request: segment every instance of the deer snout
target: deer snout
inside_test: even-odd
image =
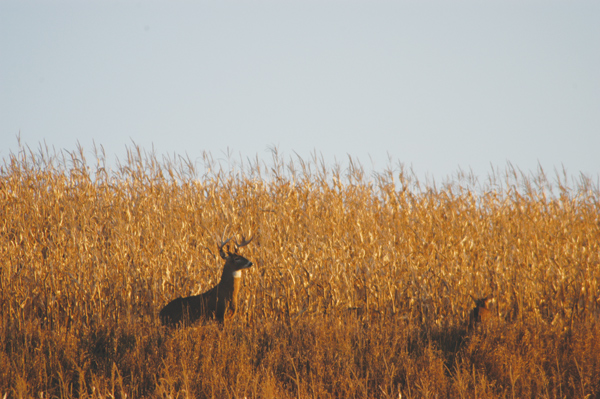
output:
[[[246,269],[251,267],[252,265],[253,267],[253,263],[249,261],[247,261],[247,262],[243,264],[238,266],[238,270]]]

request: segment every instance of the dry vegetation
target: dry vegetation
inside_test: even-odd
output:
[[[34,153],[25,148],[5,158],[0,173],[0,397],[73,397],[358,398],[567,398],[600,397],[600,193],[585,177],[572,184],[558,176],[550,182],[541,170],[529,178],[510,168],[479,186],[460,176],[439,188],[421,183],[400,166],[366,177],[352,161],[347,168],[327,167],[317,158],[284,160],[275,153],[270,165],[257,161],[221,165],[206,154],[202,174],[188,161],[161,160],[135,149],[113,172],[105,170],[102,153],[90,167],[82,152],[53,154],[44,149]],[[256,265],[245,273],[237,316],[222,327],[215,323],[197,324],[189,328],[170,330],[160,326],[157,315],[160,308],[175,297],[201,293],[218,281],[222,266],[214,238],[227,226],[237,237],[255,235],[255,241],[241,252]],[[494,295],[494,319],[469,330],[467,324],[474,297]]]

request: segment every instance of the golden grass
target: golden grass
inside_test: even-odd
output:
[[[600,191],[587,178],[570,185],[558,175],[553,183],[542,172],[528,177],[509,167],[502,177],[498,172],[482,187],[461,176],[439,188],[421,183],[400,166],[368,178],[355,162],[345,169],[325,166],[319,158],[285,160],[275,152],[271,165],[258,161],[221,164],[206,153],[201,177],[190,160],[162,160],[135,147],[115,172],[106,171],[102,153],[90,167],[81,149],[73,153],[52,154],[44,148],[35,153],[25,148],[4,160],[0,175],[0,394],[9,397],[110,397],[321,398],[332,397],[431,398],[600,397]],[[173,298],[204,292],[218,282],[223,262],[216,256],[216,238],[226,227],[237,234],[257,237],[242,253],[256,265],[245,273],[237,317],[222,327],[212,322],[172,331],[159,326],[158,311]],[[494,320],[467,330],[473,297],[494,296]]]

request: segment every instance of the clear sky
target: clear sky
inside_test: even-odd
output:
[[[456,173],[459,167],[481,176],[489,175],[491,165],[504,169],[509,162],[523,170],[535,172],[539,164],[549,173],[564,167],[571,175],[600,173],[600,1],[214,1],[27,1],[1,0],[0,5],[0,159],[18,150],[17,138],[34,149],[42,142],[56,149],[74,150],[79,142],[91,157],[93,142],[104,147],[109,160],[124,159],[125,148],[133,142],[158,154],[182,154],[196,160],[206,150],[219,157],[229,149],[235,156],[270,159],[269,148],[276,147],[285,157],[319,152],[327,162],[345,162],[349,154],[367,167],[384,168],[389,157],[437,180]]]

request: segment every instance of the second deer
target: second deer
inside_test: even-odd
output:
[[[475,308],[471,309],[469,320],[469,329],[473,329],[477,325],[481,323],[485,323],[492,318],[493,313],[490,308],[490,306],[494,300],[493,297],[487,297],[478,299],[472,298],[475,302]]]
[[[221,278],[216,286],[204,293],[196,296],[180,297],[167,304],[160,312],[159,316],[163,325],[174,326],[180,323],[185,324],[191,324],[200,319],[215,319],[220,322],[234,315],[237,309],[238,295],[241,285],[242,270],[253,266],[252,262],[237,253],[238,249],[248,244],[252,239],[247,240],[242,236],[242,242],[238,244],[235,240],[235,249],[233,253],[227,249],[227,255],[222,248],[232,239],[222,240],[218,247],[220,255],[225,261]]]

